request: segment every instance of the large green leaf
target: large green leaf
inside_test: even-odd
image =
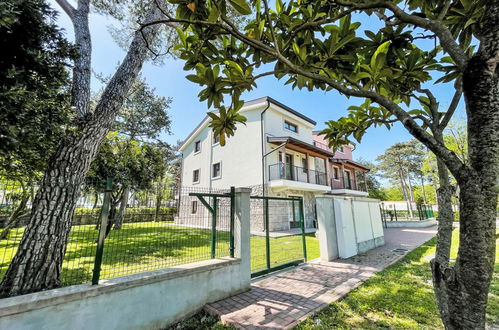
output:
[[[229,0],[230,3],[235,10],[239,13],[243,15],[246,15],[251,14],[251,9],[245,0]]]

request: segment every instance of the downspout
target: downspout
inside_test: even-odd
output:
[[[267,105],[263,111],[262,111],[260,117],[261,115],[261,138],[262,164],[262,196],[265,196],[265,145],[265,138],[264,125],[263,116],[270,106],[270,102],[267,98]]]

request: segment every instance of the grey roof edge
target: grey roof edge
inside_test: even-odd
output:
[[[262,102],[267,101],[276,105],[295,115],[304,120],[314,125],[318,124],[308,117],[291,108],[276,100],[268,96],[258,98],[244,102],[244,106],[248,106]],[[181,147],[184,147],[184,145],[194,134],[203,124],[209,117],[207,114],[196,127],[189,134],[183,141]],[[219,112],[216,110],[212,112]]]
[[[334,162],[334,161],[339,162],[348,162],[360,167],[361,167],[368,170],[369,172],[371,169],[371,168],[364,165],[358,162],[354,161],[350,159],[335,158],[333,157],[329,159]]]
[[[268,142],[282,142],[295,141],[301,144],[307,145],[308,146],[313,149],[318,150],[316,151],[327,155],[332,158],[334,155],[332,152],[325,150],[307,142],[300,140],[290,136],[278,136],[276,137],[272,136],[268,136],[267,139]]]
[[[259,103],[263,101],[267,101],[276,105],[291,113],[315,126],[317,122],[297,111],[276,100],[271,97],[267,96],[265,96],[249,101],[245,102],[245,106],[254,104]]]

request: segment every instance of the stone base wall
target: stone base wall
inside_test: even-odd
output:
[[[179,225],[207,228],[211,228],[211,214],[196,196],[189,196],[187,193],[180,196],[179,210],[174,222]],[[287,201],[269,200],[269,230],[273,232],[290,230],[290,223],[293,218],[292,202]],[[303,208],[306,228],[314,228],[316,218],[315,211],[315,195],[310,192],[295,190],[288,190],[275,192],[270,189],[267,192],[267,196],[276,197],[289,197],[289,195],[303,197]],[[252,232],[263,232],[265,227],[264,222],[264,201],[261,199],[251,199],[250,206],[250,226]],[[217,229],[222,230],[228,230],[230,225],[230,198],[221,198],[218,203],[217,212]],[[262,185],[250,186],[252,196],[262,196]],[[198,201],[197,212],[192,214],[192,201]],[[298,220],[298,206],[296,203],[295,208],[295,215]]]

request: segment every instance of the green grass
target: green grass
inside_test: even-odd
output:
[[[106,239],[101,274],[101,279],[105,279],[164,268],[187,263],[210,259],[211,253],[211,230],[170,226],[163,222],[138,222],[123,225],[122,230],[113,230]],[[64,286],[89,282],[92,276],[98,231],[94,225],[79,225],[72,228],[61,274],[62,285]],[[281,264],[304,257],[300,235],[271,239],[271,257],[272,265]],[[10,262],[14,255],[24,230],[21,228],[10,231],[8,239],[0,241],[0,279],[6,271]],[[262,260],[265,266],[265,237],[251,237],[252,271],[259,270]],[[216,256],[221,257],[229,255],[229,233],[218,231],[217,236]],[[317,258],[319,254],[319,246],[318,241],[313,235],[307,235],[306,240],[309,259]]]
[[[420,247],[412,251],[402,260],[375,275],[349,294],[342,300],[334,303],[313,317],[309,318],[299,325],[296,329],[420,329],[439,329],[444,328],[440,320],[431,283],[431,274],[429,263],[431,255],[435,253],[436,240],[432,239]],[[494,276],[490,291],[493,295],[489,297],[487,323],[499,323],[499,239],[496,243],[497,250]],[[454,259],[457,253],[458,237],[456,229],[453,236],[452,256]]]

